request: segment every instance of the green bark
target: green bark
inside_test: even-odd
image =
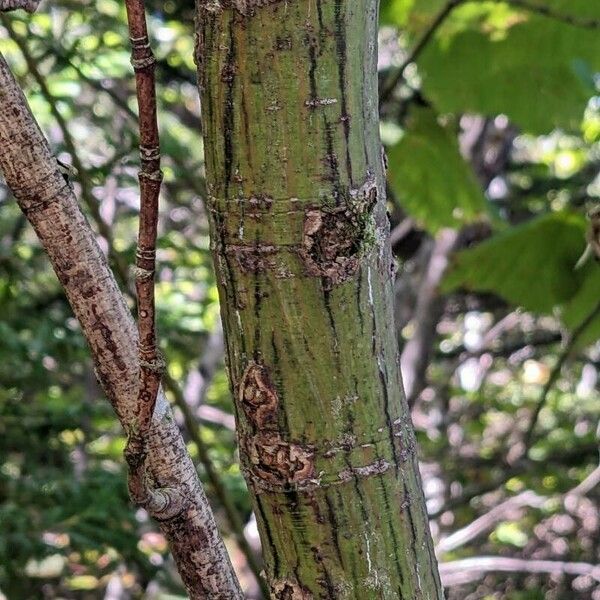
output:
[[[272,598],[438,599],[443,597],[428,527],[416,457],[415,439],[401,385],[392,309],[393,264],[385,206],[385,175],[378,129],[376,61],[377,0],[199,0],[197,59],[201,92],[212,239],[226,337],[228,370],[235,398],[241,461],[254,502]]]

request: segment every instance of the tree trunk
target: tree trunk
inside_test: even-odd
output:
[[[47,252],[90,347],[97,375],[122,424],[127,428],[136,414],[139,376],[136,327],[92,230],[80,210],[73,191],[63,177],[44,137],[34,120],[24,97],[0,54],[0,167],[23,212],[33,226],[42,245]],[[166,505],[153,513],[168,541],[183,580],[192,599],[231,600],[243,597],[195,469],[164,394],[160,391],[148,437],[148,459],[150,472],[160,494],[162,488],[184,499],[176,514]]]
[[[196,54],[201,91],[212,238],[226,340],[228,369],[236,404],[239,445],[243,468],[253,499],[273,598],[300,600],[314,598],[436,600],[443,597],[431,541],[418,469],[414,434],[402,388],[392,312],[393,265],[385,206],[384,168],[378,130],[376,60],[377,0],[198,0],[198,41]]]

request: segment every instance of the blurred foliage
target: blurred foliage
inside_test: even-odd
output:
[[[456,138],[456,127],[444,126],[438,122],[437,115],[428,109],[417,108],[412,110],[404,132],[399,142],[388,150],[388,159],[391,166],[389,180],[393,190],[403,198],[403,208],[417,219],[419,223],[433,233],[444,227],[456,227],[480,219],[486,211],[486,202],[482,191],[472,171],[461,157]]]
[[[531,446],[517,456],[531,415],[565,350],[564,340],[588,318],[600,299],[600,268],[595,260],[574,268],[585,247],[586,211],[600,199],[600,26],[582,22],[600,18],[600,4],[583,0],[538,0],[549,15],[509,2],[462,2],[430,29],[445,0],[381,0],[380,81],[387,82],[428,32],[432,33],[381,107],[381,132],[387,149],[393,248],[401,261],[396,298],[400,346],[416,331],[412,318],[426,288],[432,246],[449,227],[460,233],[446,273],[433,287],[444,293],[431,313],[433,333],[425,381],[413,413],[421,448],[425,488],[435,539],[440,540],[527,489],[545,501],[507,513],[466,543],[440,556],[444,560],[490,555],[597,563],[600,550],[597,488],[571,506],[562,496],[586,478],[597,464],[598,386],[600,317],[588,325],[546,394]],[[123,434],[96,384],[87,349],[58,284],[34,236],[5,188],[0,189],[0,597],[23,599],[52,598],[114,598],[182,597],[182,591],[161,535],[141,511],[133,510],[127,501],[122,460]],[[165,177],[159,241],[159,331],[170,370],[196,414],[204,415],[200,432],[228,492],[246,521],[251,510],[235,455],[231,400],[222,361],[217,299],[204,210],[203,147],[193,61],[193,1],[150,2],[153,42],[159,61],[159,109]],[[9,22],[48,86],[44,91],[28,68],[21,49],[5,28],[0,30],[0,47],[27,93],[32,108],[61,161],[73,164],[65,137],[71,135],[83,170],[72,179],[93,227],[99,231],[98,214],[111,231],[111,240],[100,238],[124,290],[130,278],[114,258],[133,260],[138,205],[135,103],[123,4],[114,0],[60,1],[42,4],[36,15],[12,14]],[[599,584],[591,577],[521,573],[491,574],[448,588],[449,599],[600,599]],[[244,563],[231,542],[235,564],[244,576]],[[62,132],[53,110],[62,114],[69,130]],[[228,534],[219,506],[210,495],[219,520]]]

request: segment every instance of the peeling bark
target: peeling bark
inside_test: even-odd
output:
[[[137,353],[137,334],[134,322],[101,250],[89,225],[79,208],[71,187],[66,183],[55,159],[4,59],[0,54],[0,168],[21,209],[32,225],[53,266],[90,347],[97,375],[122,424],[127,428],[136,416],[139,365]],[[155,494],[151,509],[168,541],[191,599],[238,599],[242,595],[193,464],[162,390],[157,401],[148,435],[147,451],[149,472]]]
[[[226,342],[226,357],[234,397],[242,467],[253,498],[272,597],[291,600],[316,598],[438,600],[442,593],[425,510],[408,407],[402,391],[392,309],[392,262],[385,205],[384,169],[378,130],[376,62],[377,0],[302,0],[261,3],[198,1],[196,57],[202,103],[212,241]]]

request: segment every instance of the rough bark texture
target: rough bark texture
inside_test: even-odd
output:
[[[252,492],[273,599],[301,600],[314,598],[438,600],[442,593],[428,526],[417,463],[414,435],[401,383],[392,312],[392,260],[385,206],[384,168],[378,130],[376,62],[377,0],[284,0],[272,3],[199,0],[197,59],[201,91],[212,236],[226,339],[228,369],[236,401],[239,445],[245,476]]]
[[[41,0],[0,0],[0,12],[7,12],[19,9],[23,9],[31,13],[35,12]]]
[[[98,378],[125,428],[131,423],[136,413],[138,382],[137,334],[133,320],[89,225],[80,210],[72,190],[62,175],[46,141],[33,118],[22,93],[0,54],[0,167],[21,208],[33,226],[49,257],[90,346]],[[157,402],[148,439],[149,471],[157,492],[161,489],[176,490],[185,499],[183,510],[173,515],[168,504],[154,512],[167,539],[191,598],[230,599],[243,598],[194,467],[162,391]]]

